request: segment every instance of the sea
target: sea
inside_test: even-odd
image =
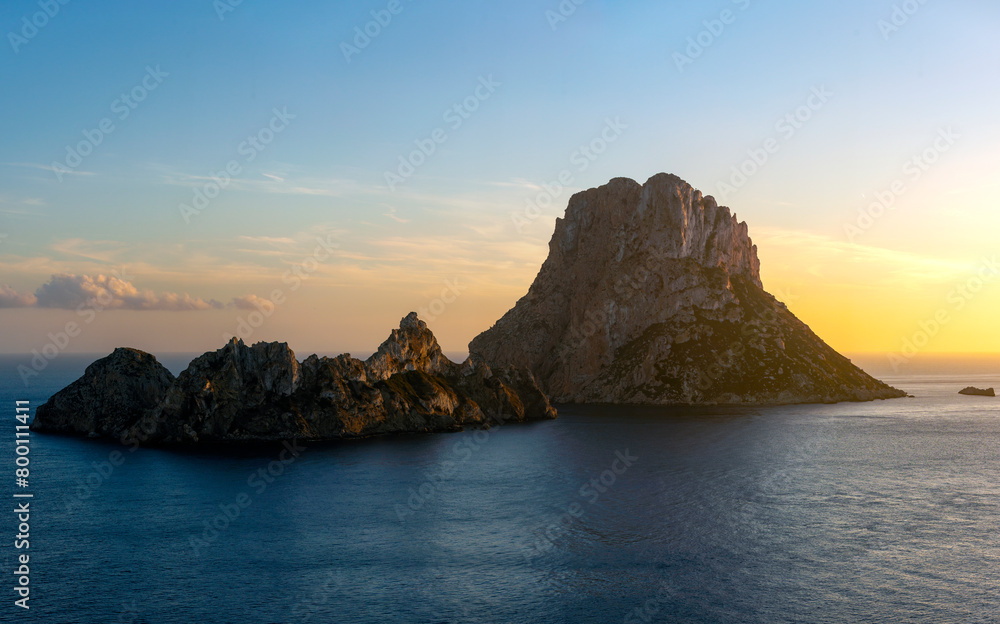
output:
[[[1000,399],[957,395],[963,386],[1000,386],[1000,369],[995,364],[891,369],[881,377],[913,397],[877,402],[752,408],[682,408],[561,405],[557,420],[458,433],[401,436],[339,443],[270,445],[222,450],[132,448],[116,442],[30,433],[27,485],[16,484],[16,401],[29,401],[30,414],[53,393],[77,378],[96,356],[63,354],[26,385],[15,372],[22,357],[0,356],[0,476],[2,555],[0,622],[84,623],[616,623],[1000,623]],[[192,356],[166,354],[160,361],[177,374]],[[26,503],[31,511],[20,518],[14,510]]]

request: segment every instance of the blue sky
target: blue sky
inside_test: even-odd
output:
[[[436,302],[449,279],[463,282],[461,294],[430,322],[446,347],[457,351],[523,295],[545,254],[552,223],[572,193],[622,175],[642,181],[660,171],[674,172],[711,195],[753,151],[775,136],[780,148],[724,202],[747,220],[762,257],[766,288],[797,291],[795,309],[836,347],[886,350],[992,248],[997,227],[998,84],[1000,7],[985,0],[810,3],[785,1],[623,2],[587,0],[554,25],[558,1],[433,3],[408,0],[362,51],[346,59],[342,47],[391,3],[269,3],[246,0],[221,15],[212,0],[147,3],[70,1],[27,41],[15,42],[24,22],[41,11],[37,2],[5,1],[0,17],[8,46],[0,51],[2,134],[0,164],[0,280],[12,292],[27,298],[56,274],[94,277],[123,271],[151,310],[127,301],[103,313],[67,350],[103,352],[128,340],[155,352],[214,349],[241,316],[254,309],[237,303],[290,286],[281,277],[311,256],[317,237],[336,237],[337,247],[252,338],[288,340],[302,351],[372,350],[402,315]],[[945,128],[959,137],[921,179],[910,181],[896,208],[852,240],[844,232],[877,192],[901,177],[907,160],[929,148]],[[1,351],[28,352],[78,313],[68,304],[62,308],[2,308]],[[185,222],[178,209],[233,160],[241,172],[202,212]],[[390,191],[384,176],[440,127],[447,137],[405,182]],[[48,169],[108,117],[115,126],[72,173],[59,177]],[[912,314],[899,329],[885,324],[836,325],[824,311],[835,300],[861,318],[874,306],[883,314]],[[537,219],[518,229],[512,219],[566,169],[573,181]],[[775,121],[799,109],[819,86],[832,94],[790,138],[776,132]],[[581,172],[573,153],[600,136],[610,119],[625,129]],[[276,108],[293,116],[248,163],[242,142],[269,126]],[[159,76],[155,89],[121,120],[115,101],[141,84],[151,67]],[[443,113],[475,94],[482,80],[497,85],[455,129]],[[710,44],[681,71],[674,58],[700,36]],[[953,327],[937,347],[960,350],[972,338]],[[180,312],[163,303],[184,294],[208,305]],[[881,25],[901,6],[913,14],[886,36]],[[984,318],[998,298],[988,293],[975,302]],[[703,32],[723,16],[728,22],[717,36]],[[903,283],[910,294],[870,294]],[[836,288],[816,289],[817,277]]]

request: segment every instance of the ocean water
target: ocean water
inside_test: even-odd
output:
[[[956,395],[964,385],[999,385],[989,374],[926,373],[885,379],[917,397],[872,403],[745,409],[686,409],[565,406],[555,421],[476,432],[386,438],[297,448],[298,457],[277,445],[221,453],[130,448],[111,442],[31,434],[30,487],[14,486],[14,399],[30,400],[33,408],[80,374],[92,357],[63,355],[26,388],[14,372],[19,358],[0,359],[0,404],[5,415],[0,430],[0,492],[11,509],[14,492],[31,492],[30,550],[14,549],[15,514],[0,514],[4,587],[0,621],[61,623],[318,622],[702,622],[707,623],[998,622],[1000,614],[1000,400]],[[13,606],[16,556],[30,553],[30,611]],[[190,358],[180,357],[164,362],[175,372]]]

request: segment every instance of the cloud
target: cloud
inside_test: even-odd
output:
[[[36,303],[36,297],[29,293],[23,294],[16,291],[8,285],[0,285],[0,308],[11,308],[30,307]]]
[[[229,306],[244,310],[256,310],[263,309],[268,306],[273,307],[273,304],[268,300],[252,294],[235,298],[230,302]]]
[[[849,277],[851,281],[857,282],[857,275],[866,275],[864,282],[870,287],[890,285],[906,285],[920,287],[929,284],[950,282],[976,269],[977,264],[964,260],[938,257],[850,242],[815,233],[772,227],[757,227],[751,233],[763,256],[776,257],[788,270],[807,271],[817,276],[835,273]]]
[[[388,206],[389,212],[382,215],[387,217],[399,223],[407,223],[411,220],[406,219],[396,216],[396,210],[394,207]]]
[[[7,166],[37,169],[55,173],[56,169],[52,165],[48,165],[33,163],[6,162],[1,164]],[[88,176],[97,175],[93,172],[89,171],[60,169],[61,173],[67,174]]]
[[[340,197],[352,190],[366,191],[366,187],[361,187],[351,178],[339,178],[294,177],[289,174],[277,175],[260,171],[261,178],[232,178],[227,186],[227,191],[245,191],[292,195],[321,196]],[[217,181],[213,176],[192,174],[174,170],[168,167],[154,165],[152,168],[160,172],[164,183],[192,188],[202,188],[206,183]],[[367,190],[381,194],[390,191],[382,187],[375,187]]]
[[[41,308],[76,309],[83,305],[91,305],[105,309],[187,311],[218,309],[225,307],[219,301],[191,297],[187,294],[169,293],[156,293],[150,290],[140,290],[130,282],[114,276],[99,275],[95,276],[85,275],[55,274],[51,279],[36,290],[34,297],[36,306]]]
[[[509,188],[532,191],[542,191],[543,187],[540,185],[523,178],[513,178],[509,181],[498,181],[486,182],[486,185],[491,186]]]
[[[238,237],[238,239],[252,242],[265,243],[273,245],[291,245],[297,243],[294,239],[287,237],[250,236],[243,235]]]
[[[109,240],[90,240],[79,238],[56,240],[51,246],[51,250],[67,255],[76,256],[105,263],[114,263],[120,255],[128,251],[131,245],[122,242]]]

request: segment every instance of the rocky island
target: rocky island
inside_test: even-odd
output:
[[[468,360],[458,365],[445,357],[431,331],[412,312],[372,356],[363,362],[346,354],[332,358],[312,356],[300,363],[286,343],[245,344],[234,338],[220,350],[199,356],[176,378],[149,353],[123,347],[89,366],[83,376],[41,405],[31,426],[34,431],[80,434],[153,445],[298,439],[330,440],[398,433],[430,432],[556,418],[549,396],[558,402],[628,404],[777,404],[875,400],[907,396],[872,377],[831,348],[762,287],[756,247],[749,237],[747,224],[676,176],[659,173],[642,185],[623,177],[573,196],[549,243],[549,254],[527,294],[491,328],[472,340]]]
[[[115,438],[130,443],[154,445],[299,439],[315,441],[365,437],[384,434],[446,431],[504,423],[556,418],[556,413],[526,368],[492,367],[473,355],[460,365],[446,358],[426,324],[411,313],[369,359],[362,361],[345,354],[332,358],[312,356],[300,363],[286,343],[259,343],[249,346],[234,338],[220,350],[199,356],[176,378],[149,353],[123,347],[90,365],[83,376],[38,407],[31,430]]]
[[[996,397],[995,392],[993,388],[982,389],[970,386],[959,391],[958,393],[964,395],[977,396],[981,396]]]
[[[874,400],[901,397],[906,394],[873,378],[830,347],[762,287],[756,247],[749,237],[747,224],[675,175],[658,174],[643,184],[622,177],[571,197],[564,218],[557,219],[547,258],[529,290],[493,327],[473,339],[468,350],[492,364],[529,368],[544,391],[557,402],[641,404],[777,404]]]

